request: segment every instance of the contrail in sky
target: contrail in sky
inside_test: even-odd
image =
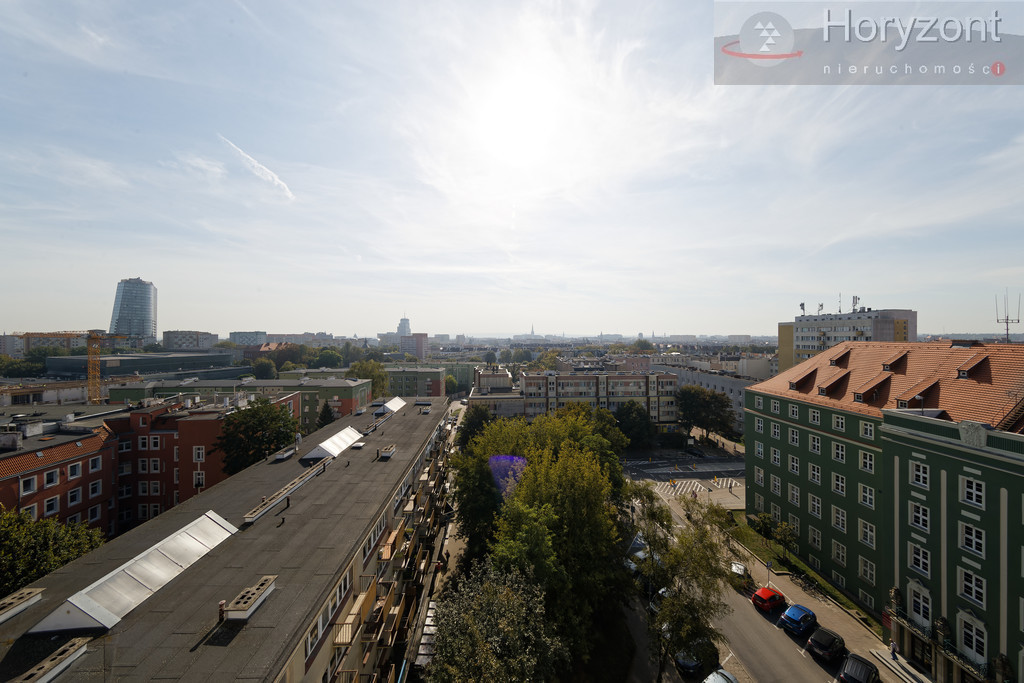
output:
[[[221,139],[238,153],[249,168],[257,177],[267,181],[283,190],[286,195],[290,200],[296,198],[288,186],[272,171],[260,163],[229,140],[222,135],[218,134]]]

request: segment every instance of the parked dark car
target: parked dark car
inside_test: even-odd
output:
[[[838,680],[844,683],[879,683],[880,681],[878,668],[873,663],[862,657],[854,654],[850,654],[845,661],[839,673]]]
[[[795,636],[801,637],[806,635],[817,625],[816,616],[811,610],[801,605],[796,604],[789,607],[779,618],[778,625]]]
[[[700,639],[691,646],[675,654],[674,659],[675,664],[680,673],[686,675],[692,675],[716,667],[720,661],[717,647],[710,640]]]
[[[786,601],[785,597],[778,591],[774,589],[766,587],[761,587],[751,596],[751,600],[755,607],[764,612],[771,612],[785,605]]]
[[[810,650],[811,654],[826,661],[833,661],[842,655],[845,650],[845,643],[842,637],[830,630],[823,627],[818,627],[809,638],[807,642],[807,649]]]

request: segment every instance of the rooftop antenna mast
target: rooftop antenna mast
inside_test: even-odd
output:
[[[838,299],[838,313],[841,314],[842,312],[842,296],[840,291]]]
[[[999,318],[998,298],[996,298],[997,323],[1004,324],[1006,330],[1005,335],[1007,344],[1010,344],[1010,336],[1009,327],[1011,323],[1016,324],[1020,323],[1020,293],[1018,296],[1018,312],[1016,318],[1010,318],[1008,312],[1008,288],[1004,295],[1004,318]]]

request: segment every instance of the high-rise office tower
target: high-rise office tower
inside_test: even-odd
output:
[[[397,329],[397,333],[399,337],[412,335],[411,330],[410,322],[408,318],[402,317],[400,321],[399,325]]]
[[[155,343],[157,339],[157,290],[153,284],[138,278],[122,279],[118,282],[109,333],[141,337],[148,343]]]

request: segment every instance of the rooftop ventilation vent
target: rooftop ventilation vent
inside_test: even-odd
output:
[[[264,575],[258,583],[245,589],[226,606],[224,613],[225,618],[229,620],[248,620],[274,589],[277,575]]]

